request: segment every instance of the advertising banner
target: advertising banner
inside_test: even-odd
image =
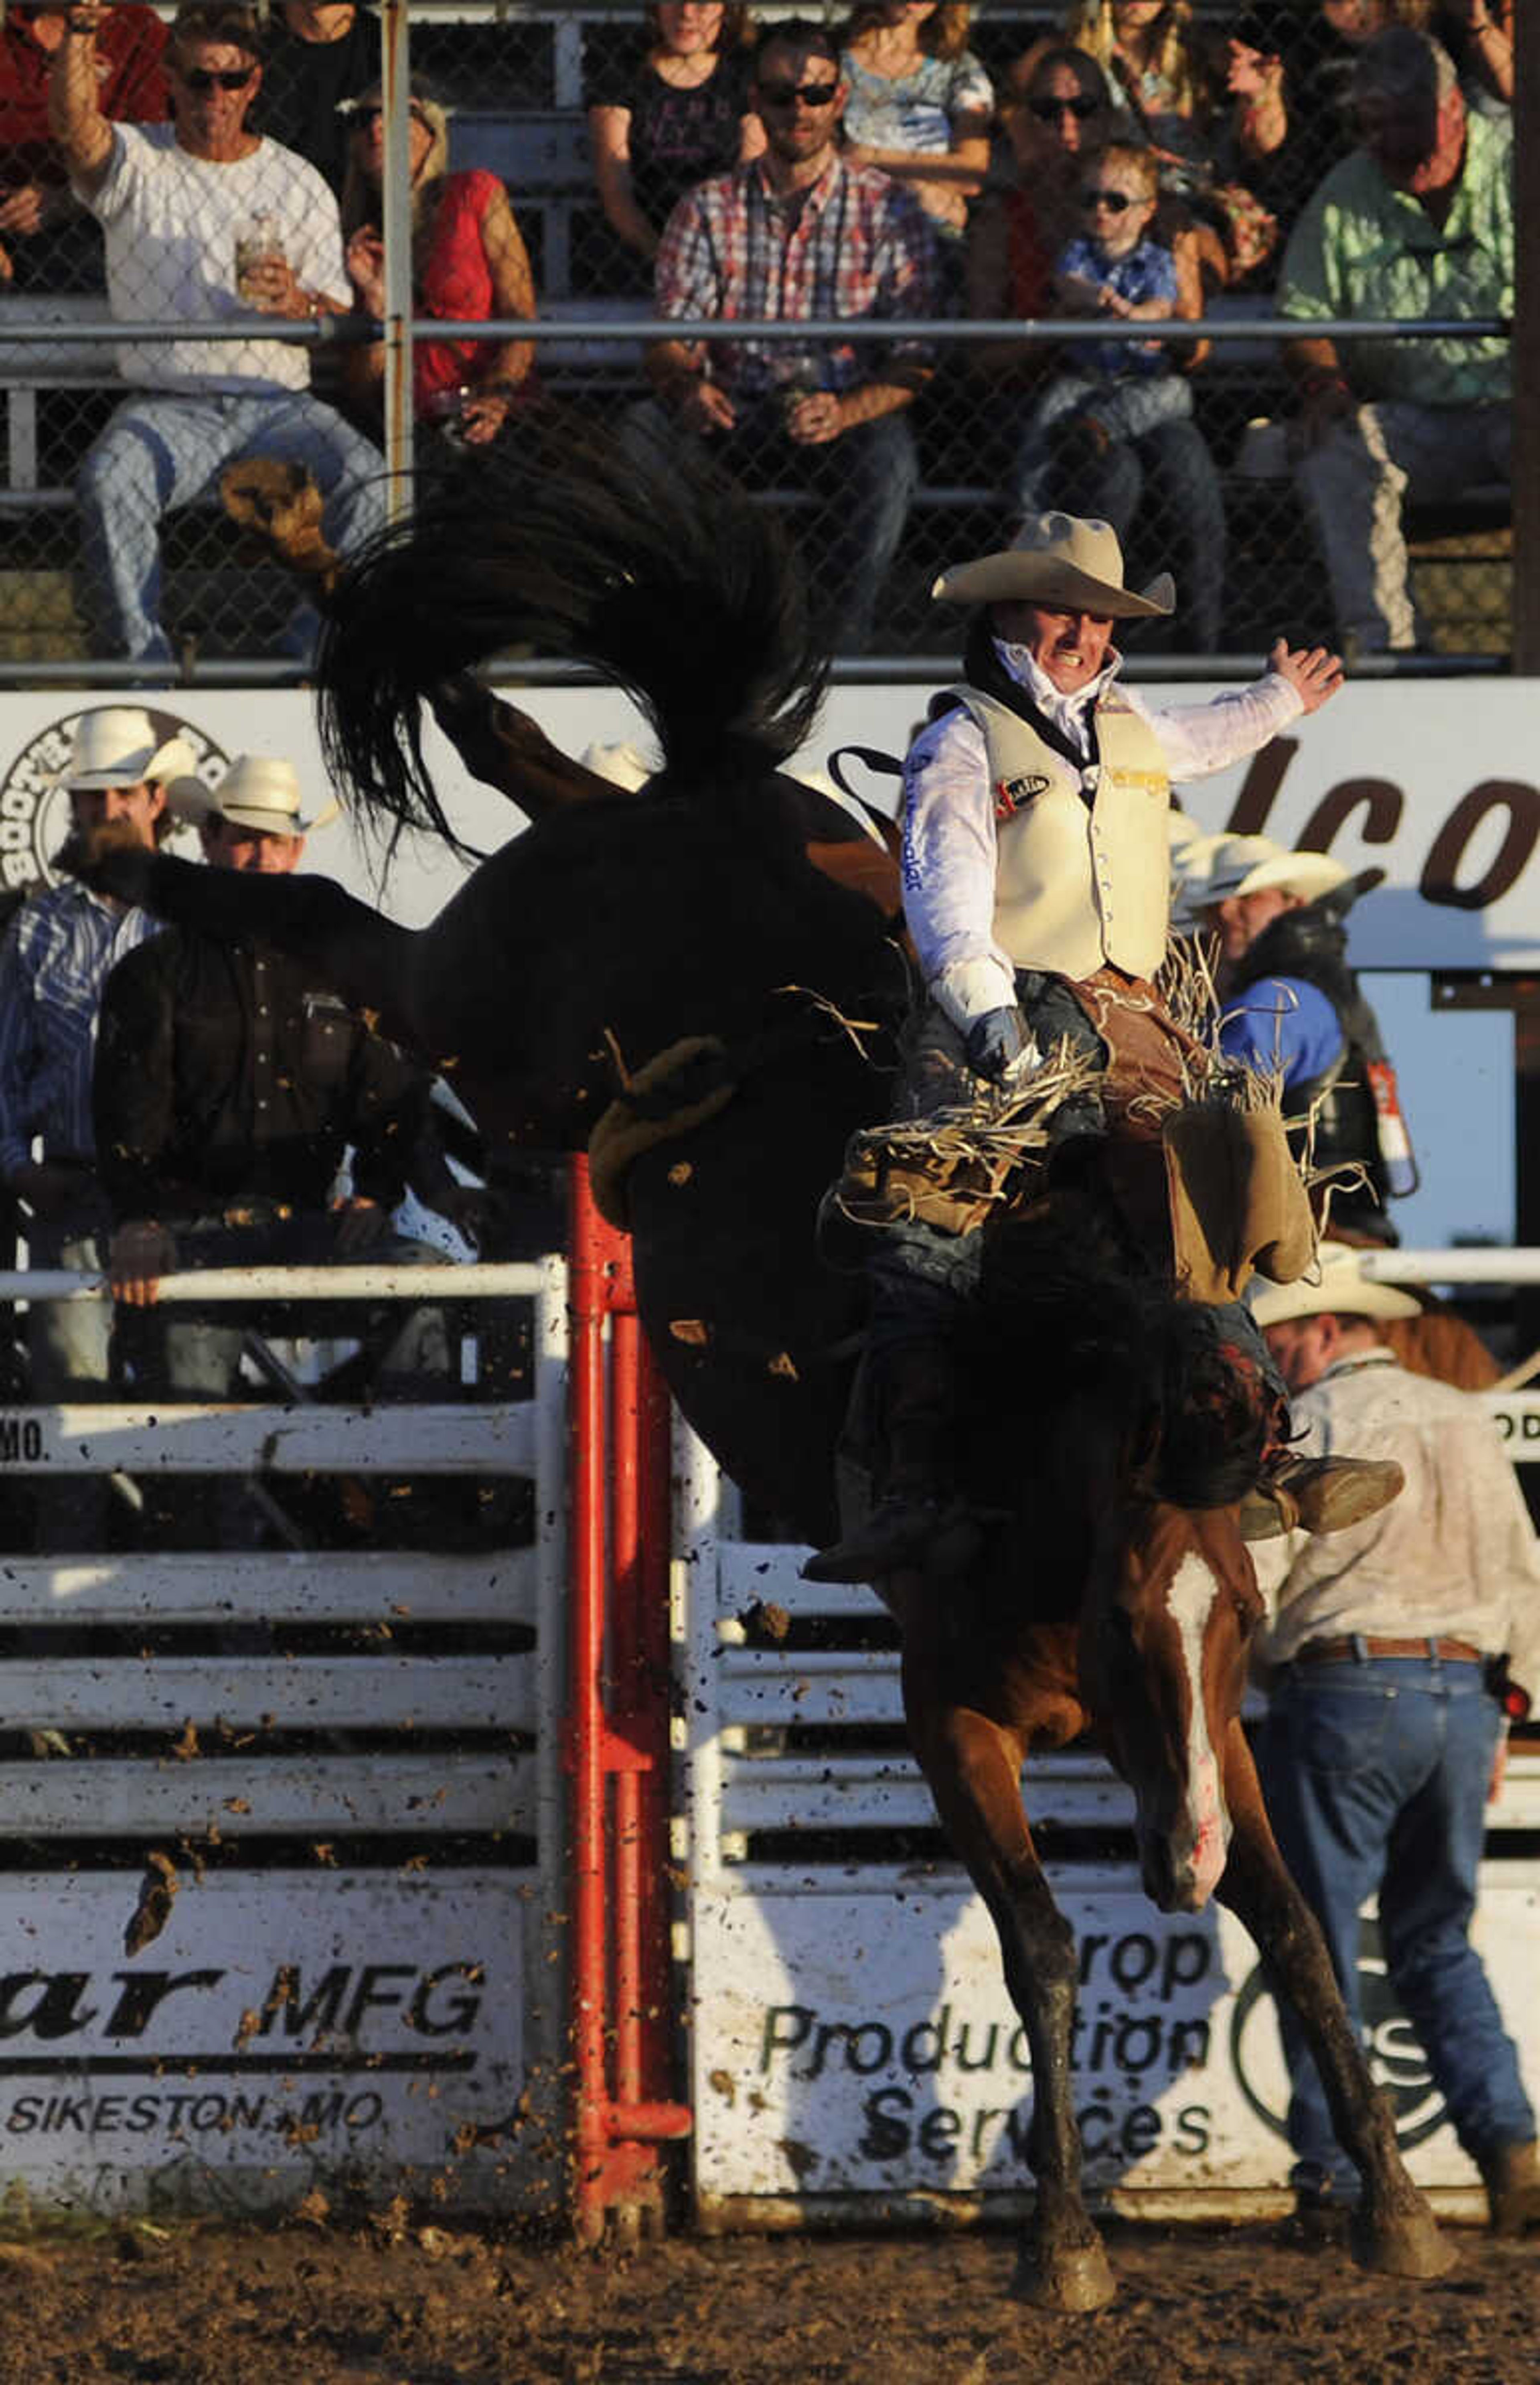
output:
[[[1350,868],[1383,868],[1386,883],[1352,915],[1352,958],[1360,968],[1528,969],[1540,966],[1540,693],[1532,681],[1484,680],[1356,684],[1244,766],[1178,790],[1184,807],[1207,829],[1236,828],[1335,852]],[[18,888],[46,873],[66,825],[66,800],[53,780],[65,762],[73,718],[104,700],[58,691],[0,695],[0,887]],[[211,783],[236,752],[252,751],[291,757],[313,798],[326,787],[311,696],[302,691],[189,691],[150,700],[157,716],[192,740]],[[381,847],[342,821],[313,836],[305,865],[377,901],[408,925],[430,918],[459,884],[466,867],[423,839],[406,842],[383,882]],[[934,683],[835,688],[799,767],[821,770],[839,746],[856,743],[898,760],[935,691]],[[568,753],[626,741],[652,759],[647,732],[627,697],[608,689],[509,690]],[[425,746],[437,787],[458,828],[479,849],[495,849],[521,826],[522,815],[500,794],[473,781],[431,727]],[[851,761],[850,783],[883,809],[895,808],[898,780]],[[1141,689],[1155,703],[1193,704],[1219,691],[1202,685]],[[185,832],[178,849],[196,853]]]
[[[908,2197],[1027,2190],[1033,2068],[1025,2032],[1005,1993],[997,1940],[986,1911],[961,1878],[912,1891],[702,1890],[693,1905],[696,2177],[703,2205],[738,2195]],[[1131,1885],[1062,1889],[1057,1900],[1077,1940],[1080,1984],[1072,2059],[1078,2123],[1092,2186],[1163,2193],[1283,2190],[1291,2160],[1284,2132],[1287,2089],[1273,2011],[1251,1939],[1226,1912],[1161,1916]],[[1388,1992],[1373,1925],[1366,1918],[1359,1967],[1372,2069],[1391,2099],[1411,2174],[1430,2187],[1476,2187],[1476,2174],[1458,2147],[1416,2037]],[[1540,1890],[1500,1865],[1489,1869],[1474,1936],[1521,2054],[1530,2092],[1540,2091],[1540,2027],[1532,1989],[1540,1957]]]
[[[306,2187],[366,2176],[371,2198],[438,2186],[447,2203],[509,2204],[521,2160],[515,2110],[525,2091],[526,1999],[520,1884],[516,1877],[273,1872],[187,1882],[161,1917],[128,1872],[12,1876],[0,1889],[0,1926],[17,1966],[0,1979],[0,2135],[7,2186],[43,2203],[98,2210],[254,2210],[291,2206]]]

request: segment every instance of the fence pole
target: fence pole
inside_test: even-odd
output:
[[[667,1505],[666,1409],[637,1323],[628,1242],[600,1219],[590,1194],[586,1160],[574,1159],[570,1170],[572,1679],[567,1754],[572,1781],[572,2044],[575,2083],[574,2226],[580,2242],[597,2243],[611,2220],[627,2233],[661,2218],[663,2180],[657,2144],[690,2133],[689,2108],[666,2100],[668,2030],[664,1899],[653,1886],[664,1863],[667,1729],[666,1652]],[[607,1781],[615,1778],[612,1862],[607,1864]],[[612,1321],[611,1399],[605,1399],[604,1327]],[[613,1709],[606,1687],[620,1681]]]
[[[410,152],[410,65],[407,0],[382,0],[381,40],[384,148],[382,187],[385,301],[384,439],[388,468],[387,503],[392,519],[407,510],[414,439],[412,243]]]

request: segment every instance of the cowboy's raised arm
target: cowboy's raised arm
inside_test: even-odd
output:
[[[1341,658],[1323,648],[1291,650],[1281,637],[1271,651],[1268,671],[1249,687],[1228,691],[1205,703],[1157,708],[1144,704],[1137,690],[1124,686],[1124,696],[1147,718],[1161,742],[1174,781],[1211,775],[1249,756],[1293,722],[1321,708],[1342,686]]]
[[[96,35],[101,18],[101,0],[79,0],[68,11],[64,37],[56,52],[50,78],[48,104],[50,130],[64,156],[77,194],[89,203],[105,182],[111,162],[114,137],[111,125],[100,110],[97,73]]]

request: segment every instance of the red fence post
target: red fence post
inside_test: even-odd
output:
[[[572,1781],[571,2030],[575,2081],[575,2229],[582,2242],[598,2242],[612,2212],[630,2225],[662,2211],[660,2142],[689,2134],[689,2108],[668,2100],[669,2035],[666,1900],[660,1886],[667,1858],[667,1683],[668,1482],[666,1400],[636,1319],[628,1239],[605,1225],[591,1204],[586,1160],[577,1158],[570,1171],[571,1690],[566,1754]],[[604,1327],[611,1320],[610,1397],[606,1399]],[[606,1783],[615,1780],[612,1816]]]

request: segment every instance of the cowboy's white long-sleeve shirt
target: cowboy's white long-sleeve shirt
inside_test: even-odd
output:
[[[923,729],[909,749],[904,770],[902,880],[906,918],[930,993],[962,1030],[991,1008],[1014,1003],[1014,966],[993,936],[997,868],[996,812],[983,732],[964,710],[956,707]],[[1304,712],[1297,689],[1273,671],[1253,685],[1199,704],[1155,709],[1126,686],[1120,693],[1153,730],[1174,782],[1211,775],[1251,755]],[[997,640],[994,648],[1004,668],[1090,764],[1089,715],[1122,665],[1115,653],[1098,678],[1072,696],[1058,692],[1024,647]]]

